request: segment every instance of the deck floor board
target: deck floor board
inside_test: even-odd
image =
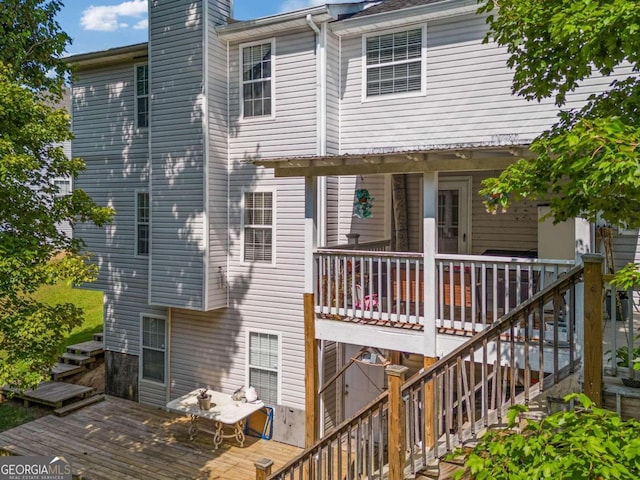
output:
[[[274,461],[274,469],[281,466],[299,453],[301,449],[276,442],[247,437],[244,448],[240,448],[234,441],[224,442],[217,450],[213,451],[211,436],[200,434],[192,441],[188,440],[189,419],[163,410],[108,396],[105,401],[89,406],[63,417],[49,415],[10,430],[0,433],[0,449],[18,455],[63,455],[71,461],[74,472],[84,479],[182,479],[255,480],[254,462],[265,457]]]

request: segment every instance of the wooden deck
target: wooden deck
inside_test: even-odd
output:
[[[15,455],[61,455],[70,460],[75,474],[81,479],[145,479],[152,478],[161,480],[188,479],[233,480],[255,480],[254,462],[264,457],[274,461],[274,471],[299,453],[301,449],[273,441],[267,441],[248,436],[243,449],[232,441],[226,441],[214,452],[211,437],[200,434],[191,442],[188,435],[189,419],[185,416],[181,416],[113,397],[107,397],[106,401],[86,407],[65,417],[49,415],[10,430],[0,433],[0,449]]]

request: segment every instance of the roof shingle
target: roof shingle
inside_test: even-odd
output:
[[[350,18],[356,18],[371,15],[389,12],[424,5],[445,1],[443,0],[383,0],[376,4],[371,6],[349,17]]]

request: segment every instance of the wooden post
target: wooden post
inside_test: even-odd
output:
[[[272,472],[272,468],[273,462],[272,460],[266,458],[262,458],[254,463],[256,470],[256,480],[266,480]]]
[[[318,371],[318,359],[317,342],[315,336],[315,326],[314,293],[304,293],[304,297],[303,301],[304,307],[305,362],[305,447],[308,448],[312,446],[318,438],[319,417],[318,412],[318,392],[319,388]]]
[[[401,387],[404,382],[406,373],[408,368],[404,366],[394,365],[386,366],[386,372],[388,380],[389,403],[388,420],[388,445],[389,473],[388,480],[403,480],[404,473],[405,453],[406,421],[405,423],[405,404],[402,398],[401,391]]]
[[[584,265],[584,343],[582,356],[583,360],[584,383],[583,387],[584,392],[598,407],[602,407],[603,377],[603,327],[602,317],[603,301],[602,297],[603,283],[603,259],[601,255],[585,254],[582,258]]]
[[[432,448],[435,444],[435,434],[434,430],[435,416],[435,388],[434,381],[433,381],[425,385],[424,390],[425,401],[424,404],[425,432],[425,444],[426,448]],[[437,362],[437,358],[424,356],[423,359],[423,368],[426,370]]]

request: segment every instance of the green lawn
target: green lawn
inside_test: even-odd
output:
[[[5,402],[0,404],[0,432],[7,430],[36,419],[38,416],[35,410],[21,406],[14,402]]]
[[[73,329],[62,346],[60,346],[60,352],[64,351],[65,346],[91,340],[93,333],[101,332],[103,329],[103,295],[101,291],[96,291],[73,288],[63,282],[61,282],[55,285],[41,287],[34,296],[39,301],[50,304],[65,303],[72,303],[83,309],[85,316],[85,320],[83,324]]]

